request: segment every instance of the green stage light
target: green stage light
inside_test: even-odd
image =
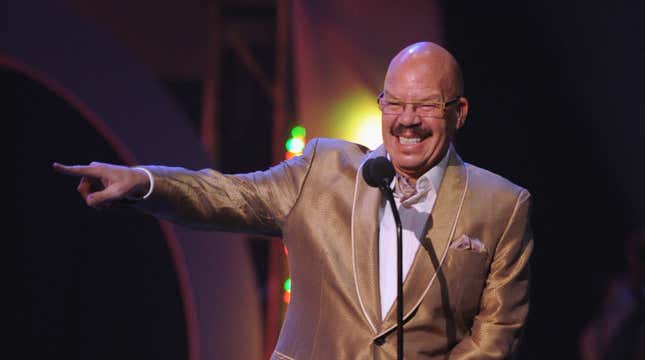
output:
[[[291,130],[291,136],[294,137],[298,137],[305,138],[306,136],[306,130],[303,126],[297,125],[299,126],[294,126]]]

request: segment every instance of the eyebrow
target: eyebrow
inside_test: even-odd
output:
[[[435,101],[439,102],[443,101],[443,100],[440,95],[431,95],[425,98],[424,98],[419,101],[415,102],[416,103],[421,103],[429,101]],[[385,96],[391,99],[399,102],[403,102],[403,100],[393,95],[387,91],[384,90],[383,93]]]

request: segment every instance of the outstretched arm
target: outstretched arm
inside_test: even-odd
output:
[[[134,203],[135,207],[161,218],[192,227],[244,232],[261,233],[271,235],[280,235],[282,225],[296,201],[309,170],[310,165],[315,153],[316,141],[311,141],[307,146],[303,156],[293,158],[264,171],[245,174],[228,175],[209,169],[194,171],[176,167],[154,166],[141,167],[152,174],[154,188],[149,198]],[[59,172],[82,177],[78,189],[88,205],[96,207],[106,206],[117,201],[140,199],[150,188],[149,178],[143,169],[99,163],[93,163],[87,166],[66,166],[54,163],[54,169]]]
[[[270,235],[280,235],[282,226],[296,201],[308,171],[313,151],[308,151],[305,155],[281,163],[267,170],[244,174],[228,175],[209,169],[194,171],[179,168],[152,166],[144,167],[154,175],[155,189],[147,200],[138,202],[135,206],[158,217],[193,227],[230,231],[260,233]]]

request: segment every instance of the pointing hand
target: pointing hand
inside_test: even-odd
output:
[[[150,186],[149,178],[144,170],[128,167],[97,162],[93,162],[85,166],[81,165],[67,166],[57,163],[52,164],[54,171],[64,174],[81,177],[77,190],[84,199],[88,206],[97,207],[103,207],[111,205],[114,201],[139,199],[145,195]]]

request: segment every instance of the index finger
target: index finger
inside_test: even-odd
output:
[[[62,174],[76,176],[86,176],[98,178],[102,175],[98,167],[94,165],[78,165],[68,166],[54,162],[52,166],[55,171]]]

